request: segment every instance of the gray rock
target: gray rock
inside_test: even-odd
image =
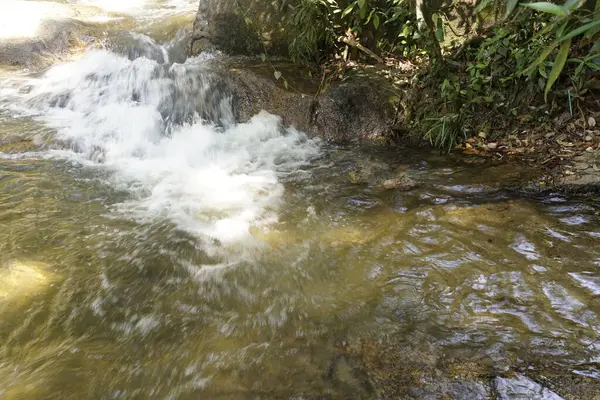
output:
[[[296,67],[291,64],[277,66],[278,70],[284,71],[283,76],[293,83],[295,90],[286,90],[280,81],[274,79],[272,70],[268,65],[252,63],[252,61],[231,58],[220,60],[215,60],[210,68],[216,80],[221,80],[220,91],[230,94],[236,121],[245,122],[262,110],[281,116],[285,126],[293,126],[312,136],[319,136],[330,142],[350,142],[358,140],[387,137],[394,112],[393,106],[389,101],[385,90],[380,90],[382,82],[364,77],[333,85],[318,96],[314,95],[316,87],[296,76]]]
[[[407,176],[403,176],[395,179],[389,179],[385,180],[382,184],[383,188],[390,190],[391,189],[406,191],[410,190],[416,187],[417,183],[413,180]]]
[[[105,47],[111,51],[122,55],[132,60],[140,57],[144,57],[161,63],[165,63],[165,53],[162,47],[157,44],[153,39],[145,35],[129,32],[122,32],[109,38],[105,43]]]
[[[390,123],[393,118],[394,110],[385,91],[382,87],[383,83],[376,80],[370,80],[364,77],[357,77],[346,82],[333,86],[318,98],[312,116],[312,132],[330,141],[339,142],[347,142],[356,139],[372,139],[389,136],[390,132]]]
[[[517,374],[511,378],[506,378],[496,377],[494,381],[494,386],[498,400],[517,400],[521,399],[534,400],[564,400],[563,398],[552,391],[544,387],[523,375]]]
[[[490,388],[481,382],[473,381],[458,381],[446,380],[442,378],[434,383],[428,385],[424,387],[415,387],[409,389],[409,396],[416,399],[425,400],[438,400],[442,399],[461,400],[491,400],[491,392]]]
[[[36,67],[43,67],[50,64],[54,57],[66,52],[76,39],[79,31],[83,30],[85,25],[79,21],[68,19],[62,20],[54,20],[42,21],[35,37],[25,38],[17,38],[0,41],[0,64],[13,66]]]
[[[3,9],[0,18],[0,65],[34,68],[42,68],[51,64],[58,57],[75,47],[90,44],[101,28],[96,25],[86,22],[88,18],[99,12],[94,7],[78,6],[41,1],[37,2],[17,2],[7,10]],[[19,30],[17,26],[5,22],[11,19],[20,21],[24,28]]]

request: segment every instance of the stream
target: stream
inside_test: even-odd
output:
[[[600,376],[600,200],[590,197],[526,196],[508,188],[525,174],[521,166],[489,163],[477,164],[427,151],[394,150],[379,144],[332,145],[281,124],[280,118],[262,111],[246,123],[235,124],[231,100],[210,77],[212,54],[181,60],[181,38],[166,41],[157,26],[190,25],[197,1],[79,0],[77,4],[98,7],[116,24],[137,15],[133,34],[136,50],[118,53],[106,48],[85,49],[43,71],[14,70],[0,72],[0,399],[158,398],[173,399],[361,399],[384,398],[493,398],[492,388],[530,386],[552,375],[559,383],[538,393],[539,399],[584,398],[563,382],[581,377],[596,395]],[[410,191],[384,190],[381,181],[406,174],[419,184]]]

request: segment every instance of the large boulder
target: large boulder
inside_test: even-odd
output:
[[[227,54],[234,55],[241,55],[256,54],[265,50],[272,55],[286,55],[293,29],[290,20],[289,6],[286,1],[242,0],[200,0],[199,7],[193,26],[193,33],[190,45],[190,51],[192,55],[196,55],[203,51],[209,51],[220,50]]]
[[[0,15],[0,65],[35,68],[48,66],[58,57],[74,47],[85,45],[92,41],[92,36],[97,28],[86,22],[87,18],[92,16],[98,11],[92,7],[74,6],[42,1],[38,2],[8,0],[2,6],[2,11]]]
[[[215,76],[213,80],[223,80],[214,86],[231,97],[235,120],[245,122],[262,110],[281,116],[284,124],[288,126],[293,126],[311,136],[321,137],[330,142],[350,142],[358,140],[384,138],[388,137],[395,110],[392,101],[392,92],[386,90],[386,82],[375,77],[364,76],[343,82],[334,83],[317,95],[318,84],[302,77],[297,67],[292,64],[279,64],[274,66],[289,83],[289,88],[285,89],[282,79],[276,80],[273,75],[273,69],[270,65],[249,60],[228,58],[221,60],[216,60],[210,68]]]

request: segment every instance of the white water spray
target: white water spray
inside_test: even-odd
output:
[[[56,130],[56,138],[69,150],[53,151],[54,155],[71,158],[89,167],[108,169],[112,172],[112,184],[131,193],[131,198],[115,207],[125,215],[143,222],[168,219],[180,228],[199,236],[212,238],[227,243],[246,237],[251,226],[274,221],[284,188],[280,182],[281,175],[292,173],[319,153],[318,144],[293,129],[282,130],[280,117],[261,112],[245,124],[234,125],[230,97],[223,93],[216,93],[212,81],[201,60],[193,60],[168,67],[146,58],[129,59],[106,51],[91,51],[78,61],[55,66],[40,78],[29,82],[32,88],[19,102]],[[215,121],[217,125],[201,120],[200,115]]]

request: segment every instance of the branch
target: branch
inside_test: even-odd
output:
[[[340,37],[339,41],[340,41],[350,46],[354,47],[368,55],[379,62],[380,63],[384,63],[384,60],[372,51],[365,47],[354,39],[353,38],[345,37]]]

